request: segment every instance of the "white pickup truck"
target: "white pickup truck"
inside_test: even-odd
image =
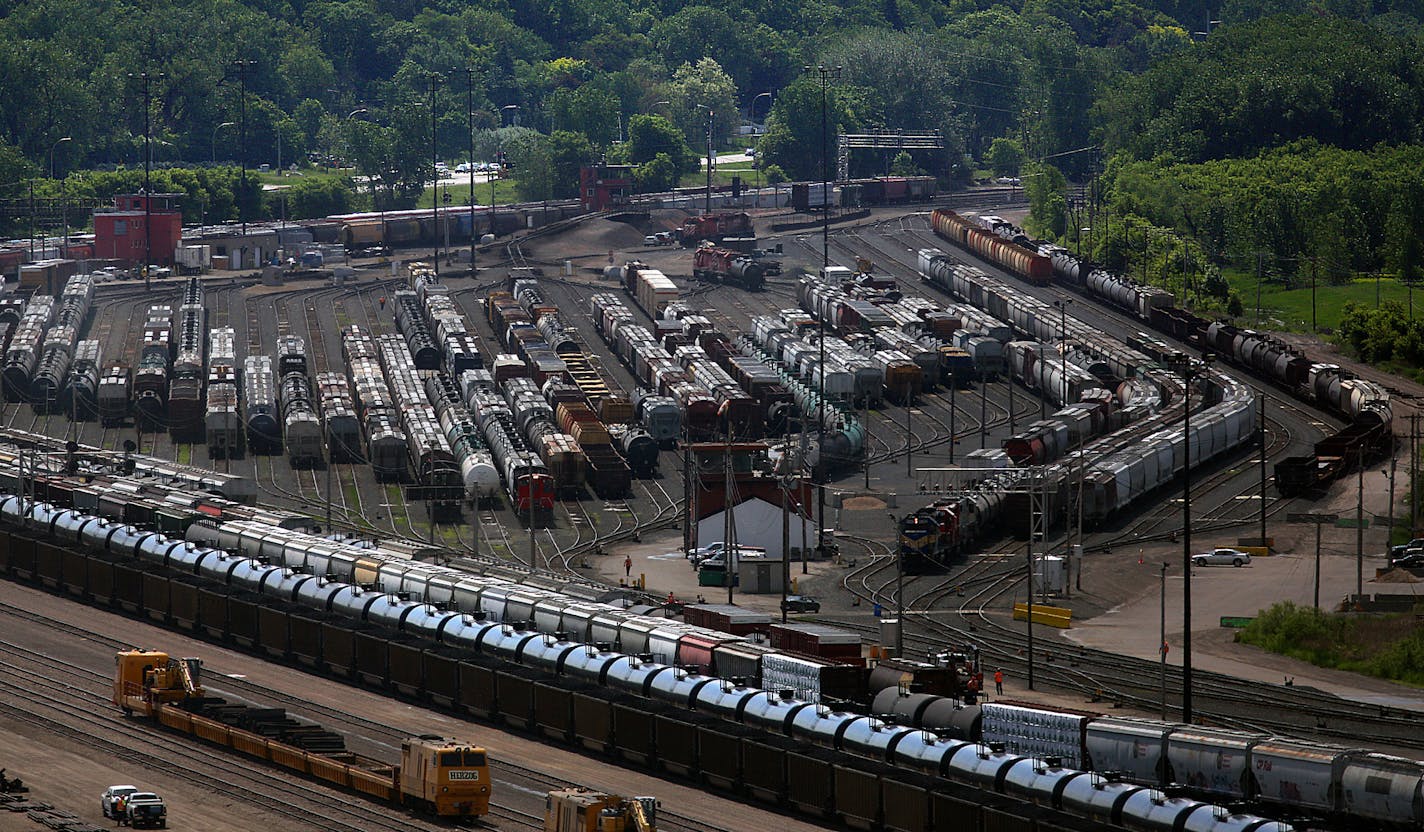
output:
[[[128,824],[132,828],[155,828],[162,829],[166,828],[166,807],[161,797],[151,792],[136,792],[128,796],[127,803]]]

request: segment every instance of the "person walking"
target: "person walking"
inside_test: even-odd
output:
[[[1004,674],[1002,668],[996,670],[994,676],[994,680],[996,688],[996,695],[1003,695],[1003,688]]]
[[[625,565],[625,575],[631,578],[631,572],[632,562],[630,554],[629,556],[625,556],[624,567]]]

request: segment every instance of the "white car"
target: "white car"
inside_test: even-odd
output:
[[[116,801],[121,797],[126,798],[139,791],[135,785],[112,785],[101,794],[101,805],[103,816],[107,818],[114,817],[113,811]]]
[[[701,561],[716,555],[721,554],[725,547],[725,542],[718,541],[703,547],[694,548],[687,553],[687,557],[696,565]]]
[[[1229,548],[1218,548],[1209,552],[1193,555],[1192,561],[1195,566],[1216,565],[1230,565],[1234,567],[1240,567],[1251,563],[1251,557],[1249,553]]]

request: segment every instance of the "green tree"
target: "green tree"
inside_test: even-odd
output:
[[[630,118],[628,124],[627,157],[628,164],[639,165],[652,160],[659,154],[664,154],[670,159],[680,174],[697,170],[699,156],[690,149],[681,132],[665,118],[655,115],[637,115]]]
[[[669,191],[676,186],[680,175],[676,165],[672,158],[667,153],[658,153],[651,159],[635,168],[634,176],[639,192],[652,193]]]
[[[1022,145],[1018,140],[1000,137],[993,140],[985,160],[996,176],[1017,176],[1024,163],[1024,153]]]
[[[293,219],[318,218],[334,214],[348,213],[354,209],[354,194],[347,183],[328,178],[302,180],[294,183],[282,192],[268,192],[268,212],[273,213],[280,200],[285,198],[286,216]]]
[[[714,149],[721,146],[732,133],[742,118],[736,103],[736,87],[732,80],[714,59],[705,56],[693,64],[684,64],[677,69],[665,89],[666,96],[673,108],[675,121],[690,145],[699,149],[699,155],[705,155],[708,129],[708,112],[712,113],[711,138]]]
[[[578,196],[579,188],[579,172],[581,167],[593,161],[595,156],[593,146],[583,134],[560,130],[553,133],[549,138],[547,143],[552,179],[552,193],[554,198],[569,198]]]
[[[916,164],[913,157],[908,151],[901,151],[893,159],[891,165],[891,174],[899,176],[913,176],[922,175],[926,172]]]
[[[552,92],[544,106],[552,124],[563,130],[582,134],[593,144],[603,146],[611,144],[618,136],[620,104],[617,98],[609,91],[593,84],[585,84],[575,89],[560,88]]]
[[[780,92],[777,96],[767,120],[767,129],[759,144],[759,152],[767,162],[781,166],[794,180],[820,179],[822,162],[826,162],[830,175],[834,176],[835,138],[840,132],[860,129],[862,123],[853,108],[856,98],[845,88],[830,85],[826,92],[826,137],[822,145],[822,91],[819,78],[803,76]]]
[[[1062,173],[1049,164],[1031,163],[1024,169],[1023,186],[1030,208],[1026,226],[1031,233],[1055,239],[1060,238],[1065,234],[1067,217],[1066,202],[1067,183]]]

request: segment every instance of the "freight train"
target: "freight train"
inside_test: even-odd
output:
[[[117,653],[112,702],[127,715],[138,714],[168,728],[261,759],[303,775],[392,804],[410,806],[442,818],[475,818],[488,813],[491,784],[486,749],[429,734],[402,741],[400,765],[394,767],[347,751],[344,738],[310,723],[299,723],[289,718],[284,710],[232,703],[208,693],[201,681],[201,661],[194,658],[176,659],[160,651],[132,650]]]
[[[1038,286],[1054,280],[1128,313],[1176,339],[1210,352],[1286,389],[1294,395],[1347,421],[1346,427],[1317,442],[1313,455],[1280,460],[1274,469],[1277,488],[1284,494],[1300,493],[1326,483],[1370,457],[1388,453],[1394,442],[1390,396],[1382,386],[1359,379],[1337,365],[1319,362],[1267,334],[1240,329],[1228,323],[1211,321],[1176,307],[1172,294],[1111,273],[1054,244],[1031,240],[1018,229],[996,218],[984,218],[981,225],[945,209],[933,211],[930,222],[935,233]]]
[[[140,342],[139,362],[133,374],[133,411],[135,415],[135,426],[142,431],[161,431],[167,428],[167,407],[169,387],[169,374],[174,355],[173,310],[172,306],[159,304],[148,307]]]
[[[727,285],[735,286],[751,291],[759,291],[765,286],[766,265],[749,255],[723,248],[712,246],[698,247],[694,255],[693,277],[700,280],[710,280]]]
[[[202,283],[194,276],[187,281],[175,321],[177,329],[176,337],[172,340],[176,353],[173,359],[169,381],[169,391],[163,421],[174,441],[195,441],[203,438],[205,409],[204,388],[206,362],[207,320]]]
[[[769,679],[800,659],[732,636],[613,611],[589,614],[588,604],[543,597],[539,590],[464,577],[486,619],[450,608],[450,580],[424,563],[373,562],[372,580],[387,591],[363,591],[356,585],[358,562],[328,555],[300,571],[207,548],[201,538],[222,530],[201,525],[190,543],[115,525],[79,513],[0,496],[0,518],[15,531],[0,540],[1,568],[14,576],[171,622],[178,627],[509,724],[759,799],[864,828],[930,829],[959,827],[1031,830],[1092,829],[1111,822],[1140,831],[1287,832],[1289,825],[1122,783],[1033,756],[1012,755],[972,738],[951,738],[712,675],[674,663],[683,651],[716,665],[719,651],[736,666],[758,665]],[[583,643],[611,626],[651,658]],[[573,641],[513,624],[538,618],[542,609]],[[364,628],[345,637],[341,619]],[[441,643],[425,646],[411,637],[425,634]],[[381,627],[406,635],[380,641]],[[263,599],[284,599],[290,607],[267,607]],[[1041,729],[1034,723],[1021,726],[1029,735]]]
[[[1085,354],[1084,361],[1105,376],[1124,380],[1116,387],[1117,404],[1109,406],[1106,425],[1094,425],[1092,413],[1066,408],[1055,415],[1055,426],[1017,437],[1011,446],[1027,463],[1081,443],[1083,522],[1096,525],[1174,479],[1185,463],[1185,449],[1180,440],[1180,410],[1184,391],[1179,377],[1156,368],[1159,360],[1134,347],[1116,345],[1047,304],[971,267],[955,262],[935,248],[919,251],[919,269],[922,279],[980,307],[1026,336],[1044,342],[1063,339]],[[1253,397],[1245,385],[1224,374],[1211,374],[1201,383],[1206,404],[1193,421],[1192,462],[1197,464],[1257,438]],[[1018,523],[1024,490],[1009,472],[977,487],[998,492],[1001,519]],[[1046,482],[1065,483],[1065,469],[1060,462],[1043,468]],[[926,537],[901,540],[904,549],[920,553]],[[1092,439],[1084,430],[1116,430],[1128,424],[1132,428]],[[1061,505],[1068,493],[1048,493],[1049,505]],[[1133,339],[1137,345],[1149,350],[1159,349],[1148,339]],[[1071,441],[1076,429],[1079,443]]]
[[[1008,704],[983,704],[969,739],[1001,746],[1007,754],[1060,760],[1067,765],[1112,778],[1112,794],[1118,801],[1156,788],[1175,789],[1198,799],[1258,806],[1263,811],[1342,824],[1346,828],[1417,828],[1424,815],[1417,800],[1424,763],[1360,749],[1272,736],[1268,733],[1176,723],[1138,717],[1088,716]],[[959,733],[965,725],[962,702],[928,694],[911,694],[889,689],[878,693],[873,709],[902,725],[929,731]],[[1029,722],[1040,728],[1029,737],[1020,728]]]

